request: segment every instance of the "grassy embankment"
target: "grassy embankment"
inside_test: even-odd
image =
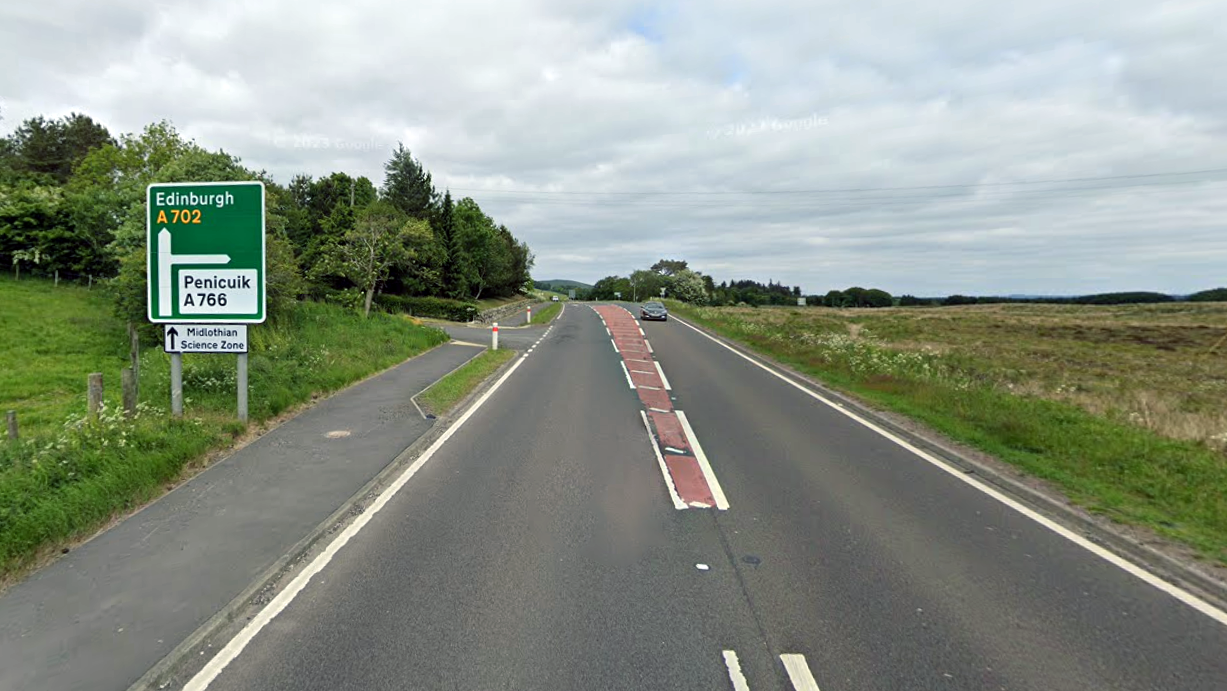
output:
[[[432,385],[419,395],[418,401],[423,410],[437,416],[445,414],[506,362],[515,357],[517,353],[509,349],[486,350]]]
[[[547,324],[559,315],[562,308],[562,302],[549,302],[533,311],[531,324]]]
[[[1206,556],[1227,564],[1227,342],[1227,303],[1183,303],[1111,307],[1026,305],[841,310],[822,308],[693,308],[671,302],[671,310],[833,386],[887,409],[912,417],[953,438],[996,456],[1032,475],[1053,482],[1082,506],[1121,522],[1142,525],[1190,545]]]
[[[40,554],[93,531],[114,517],[155,497],[210,451],[223,447],[247,429],[235,420],[235,358],[223,355],[184,355],[185,418],[178,420],[169,417],[169,359],[159,348],[146,346],[140,358],[140,409],[134,420],[125,420],[121,410],[120,370],[129,364],[125,326],[111,315],[111,304],[102,291],[43,281],[2,277],[0,289],[0,411],[17,410],[20,428],[20,442],[0,441],[0,581],[37,561]],[[278,321],[249,327],[249,412],[252,423],[264,422],[320,394],[332,392],[446,341],[444,332],[415,325],[410,319],[374,313],[369,320],[356,313],[321,304],[302,303]],[[96,421],[86,419],[86,382],[89,372],[104,373],[105,409]]]

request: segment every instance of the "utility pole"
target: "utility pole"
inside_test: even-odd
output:
[[[351,178],[351,193],[350,206],[353,207],[355,199],[355,190],[356,180]]]

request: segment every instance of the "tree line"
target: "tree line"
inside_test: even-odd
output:
[[[632,272],[629,276],[607,276],[596,283],[591,290],[580,292],[576,297],[592,300],[608,300],[621,299],[642,302],[664,296],[699,305],[722,306],[796,306],[802,297],[806,305],[839,308],[932,307],[980,304],[1025,303],[1108,305],[1155,303],[1179,301],[1227,301],[1227,288],[1210,289],[1186,296],[1174,296],[1156,292],[1136,291],[1108,293],[1068,297],[1005,297],[954,295],[943,297],[918,297],[906,294],[897,297],[882,289],[855,286],[842,290],[831,290],[821,295],[804,295],[800,286],[790,286],[770,280],[765,284],[752,280],[730,280],[716,284],[712,277],[690,269],[687,261],[662,259],[648,268]]]
[[[105,282],[114,289],[117,314],[131,322],[145,321],[145,189],[154,182],[263,181],[266,193],[266,264],[270,316],[303,297],[331,301],[369,311],[376,305],[423,314],[433,309],[450,318],[474,310],[471,301],[528,292],[534,257],[529,247],[487,214],[470,196],[455,201],[447,189],[440,195],[424,166],[399,144],[384,167],[384,180],[379,187],[366,177],[337,172],[318,178],[299,174],[283,187],[265,172],[246,168],[238,157],[222,150],[210,151],[183,137],[168,121],[151,124],[138,133],[115,136],[87,115],[74,113],[59,119],[29,118],[0,142],[0,264],[20,273]]]

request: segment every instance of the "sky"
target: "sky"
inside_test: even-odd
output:
[[[320,177],[339,170],[382,182],[384,161],[401,141],[456,198],[469,196],[534,249],[537,279],[595,280],[677,257],[719,281],[744,278],[800,285],[807,295],[856,285],[912,294],[1075,294],[1136,289],[1183,293],[1227,284],[1227,40],[1227,4],[1219,1],[1041,0],[1018,2],[875,0],[712,0],[705,2],[583,2],[579,0],[315,1],[43,0],[0,8],[0,133],[8,133],[27,117],[86,113],[119,134],[165,119],[206,148],[226,150],[285,184],[298,172]]]

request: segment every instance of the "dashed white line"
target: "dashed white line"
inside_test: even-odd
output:
[[[749,691],[748,683],[742,671],[736,652],[731,650],[724,650],[723,656],[729,677],[733,685],[734,691]]]
[[[620,352],[615,342],[611,338],[610,342],[615,352],[620,354]]]
[[[1185,590],[1169,583],[1154,574],[1109,550],[1096,544],[1002,493],[974,479],[960,469],[956,468],[915,446],[898,436],[817,393],[686,322],[679,319],[677,321],[757,367],[822,403],[875,432],[964,483],[993,498],[1046,528],[1178,600],[1223,625],[1227,625],[1227,613]]]
[[[725,510],[729,509],[729,503],[699,442],[683,411],[677,409],[675,413],[678,420],[681,425],[710,490],[719,510]]]
[[[657,461],[670,494],[671,499],[676,510],[681,510],[687,509],[686,505],[679,496],[675,487],[671,476],[664,461],[654,435],[649,425],[646,412],[640,410],[641,417],[646,430]]]
[[[630,389],[635,389],[636,387],[628,371],[624,362],[619,363],[623,370],[628,384]]]
[[[644,342],[647,348],[648,352],[654,354],[654,351],[650,343],[651,342],[646,339],[645,338]]]
[[[662,381],[663,385],[666,390],[671,390],[671,386],[659,362],[654,360],[655,367]]]
[[[379,512],[404,486],[507,380],[524,361],[523,356],[450,427],[386,488],[367,509],[356,518],[280,592],[183,687],[185,691],[204,691],[219,674],[235,659],[263,628],[288,606],[307,585],[312,577],[324,569],[338,552],[374,518]]]
[[[781,654],[780,658],[792,684],[796,691],[820,691],[819,687],[810,670],[802,654]]]

